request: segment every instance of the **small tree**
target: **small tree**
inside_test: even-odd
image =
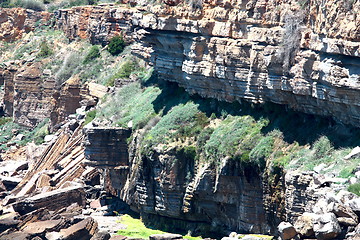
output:
[[[42,41],[44,42],[41,42],[40,46],[40,50],[38,54],[38,57],[47,57],[53,54],[53,52],[49,46],[48,45],[46,40]]]
[[[89,52],[86,56],[83,62],[83,64],[86,64],[90,62],[99,57],[100,57],[100,50],[98,46],[94,45],[95,46],[92,46]]]
[[[122,53],[126,45],[126,44],[122,36],[116,36],[112,38],[111,39],[108,45],[108,49],[109,53],[113,55],[114,56],[119,54]]]

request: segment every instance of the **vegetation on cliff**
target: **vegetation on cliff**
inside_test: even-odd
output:
[[[344,156],[350,152],[350,147],[359,143],[359,139],[352,135],[338,135],[339,125],[329,119],[302,114],[288,110],[273,104],[266,104],[262,106],[255,106],[245,103],[241,104],[237,103],[230,104],[208,99],[203,99],[195,95],[191,96],[175,84],[159,81],[154,77],[125,86],[106,98],[97,108],[96,120],[117,126],[128,127],[130,123],[135,130],[142,129],[141,153],[152,159],[153,153],[165,152],[175,146],[182,157],[189,157],[201,162],[209,162],[218,166],[225,157],[240,162],[245,166],[254,166],[260,170],[276,168],[282,168],[312,170],[320,164],[327,164],[322,171],[331,171],[340,177],[350,177],[359,162],[358,158],[344,160]],[[132,71],[136,72],[140,69],[135,67]]]

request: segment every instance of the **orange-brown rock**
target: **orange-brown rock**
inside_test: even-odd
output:
[[[31,10],[19,8],[0,8],[0,41],[5,41],[9,42],[22,38],[23,34],[34,30],[37,22],[41,21],[42,24],[45,25],[49,24],[49,21],[52,15],[51,13],[45,12],[36,12]]]

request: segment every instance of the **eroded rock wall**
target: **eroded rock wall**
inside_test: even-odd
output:
[[[125,35],[137,42],[133,47],[133,52],[153,65],[160,77],[169,81],[174,81],[191,93],[197,93],[205,97],[210,97],[228,101],[238,101],[245,100],[257,103],[268,101],[289,106],[294,109],[308,113],[333,117],[344,122],[359,126],[360,111],[359,106],[359,92],[360,20],[357,14],[360,10],[360,1],[347,2],[338,0],[324,1],[273,1],[234,0],[232,1],[204,1],[202,9],[193,9],[187,6],[153,6],[133,8],[117,8],[112,6],[77,8],[61,11],[58,17],[58,26],[65,31],[70,38],[76,37],[89,38],[95,43],[104,43],[121,28]]]
[[[34,30],[37,25],[49,25],[51,21],[52,14],[47,12],[36,12],[32,10],[19,8],[0,8],[0,41],[6,41],[8,42],[20,39],[24,34]]]
[[[140,212],[144,219],[153,225],[166,226],[171,226],[183,231],[189,230],[196,234],[225,234],[231,231],[262,233],[274,232],[274,226],[268,220],[270,213],[264,209],[263,183],[262,175],[253,168],[244,168],[238,161],[225,159],[218,168],[212,164],[202,163],[182,155],[177,152],[175,147],[164,152],[160,150],[155,152],[151,158],[141,155],[139,146],[141,139],[141,133],[135,133],[128,150],[126,141],[130,133],[123,129],[94,127],[85,130],[85,155],[87,159],[86,163],[103,169],[107,172],[106,188],[131,206],[133,210]],[[129,151],[128,155],[122,154]]]

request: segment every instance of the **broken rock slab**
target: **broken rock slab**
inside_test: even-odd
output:
[[[75,187],[70,187],[39,194],[32,197],[27,198],[14,204],[13,206],[15,211],[20,213],[22,215],[43,207],[47,208],[48,210],[55,211],[65,207],[69,206],[73,203],[78,203],[79,206],[85,206],[86,201],[85,196],[85,192],[82,186],[73,186]]]
[[[182,235],[178,234],[174,234],[167,233],[163,234],[154,234],[150,236],[149,237],[150,240],[170,240],[183,239]]]
[[[98,231],[98,227],[97,223],[93,218],[89,217],[77,223],[66,229],[62,229],[60,232],[61,235],[63,240],[88,240],[92,238],[97,232]]]

